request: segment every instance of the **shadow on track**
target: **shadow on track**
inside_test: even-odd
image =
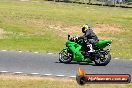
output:
[[[69,63],[62,63],[63,64],[75,64],[84,65],[88,65],[97,66],[93,63],[81,62],[73,62],[73,61]],[[54,62],[56,63],[60,63],[62,62]]]

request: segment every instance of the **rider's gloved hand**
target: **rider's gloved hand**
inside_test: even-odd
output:
[[[75,39],[78,40],[78,37],[76,35]]]

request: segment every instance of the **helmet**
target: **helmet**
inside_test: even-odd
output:
[[[90,26],[88,24],[84,24],[82,27],[82,32],[85,33],[86,31],[86,30],[90,29]]]

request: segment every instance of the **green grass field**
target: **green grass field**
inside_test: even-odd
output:
[[[62,78],[58,78],[42,77],[44,78],[40,77],[36,77],[24,76],[2,76],[1,74],[0,79],[0,88],[132,88],[132,84],[88,84],[87,86],[87,84],[83,86],[78,85],[75,79]]]
[[[58,3],[42,1],[38,2],[31,2],[33,1],[24,2],[17,0],[0,0],[0,49],[15,50],[31,51],[50,52],[59,52],[64,46],[66,40],[66,36],[68,33],[73,34],[80,34],[81,32],[81,25],[87,23],[89,23],[97,34],[100,39],[112,39],[113,41],[112,48],[112,52],[111,52],[113,57],[128,58],[132,58],[132,9],[120,8],[108,7],[96,6],[75,4],[65,3]]]

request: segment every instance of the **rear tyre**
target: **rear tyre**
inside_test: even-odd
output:
[[[59,61],[62,63],[70,63],[72,60],[71,54],[67,52],[63,49],[59,54]]]
[[[104,53],[100,53],[100,54],[96,56],[94,61],[97,66],[105,66],[110,62],[111,58],[111,56],[109,52],[102,52]]]

